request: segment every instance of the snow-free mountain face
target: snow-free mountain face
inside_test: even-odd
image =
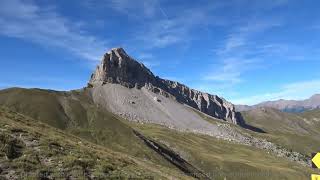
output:
[[[121,111],[128,111],[128,108],[131,109],[128,116],[132,119],[146,120],[155,119],[161,119],[162,122],[165,118],[159,118],[157,113],[150,115],[153,113],[143,112],[131,107],[134,106],[138,106],[142,107],[142,104],[136,105],[132,105],[135,103],[139,103],[139,98],[146,96],[146,97],[142,102],[146,105],[146,109],[153,107],[149,104],[145,104],[149,98],[154,105],[153,98],[157,98],[155,109],[148,110],[151,112],[155,112],[159,111],[160,114],[167,114],[165,113],[160,113],[164,111],[168,114],[166,117],[170,117],[179,112],[178,109],[174,112],[169,112],[175,108],[173,108],[167,104],[165,105],[161,105],[161,98],[164,104],[169,97],[171,103],[173,99],[180,104],[185,104],[210,116],[237,124],[243,124],[242,119],[240,114],[235,111],[234,105],[220,97],[195,90],[177,82],[163,79],[156,76],[147,68],[143,64],[138,62],[132,58],[121,48],[114,48],[103,56],[101,64],[96,69],[92,75],[88,86],[93,88],[93,95],[96,96],[97,101],[102,102],[98,95],[101,95],[104,91],[107,97],[113,98],[118,97],[131,102],[126,109],[121,110],[126,103],[118,104],[120,109],[115,109],[116,105],[110,107],[115,112],[125,114]],[[119,103],[119,100],[110,99],[109,102]],[[131,98],[131,94],[135,94],[135,98]],[[124,94],[115,94],[121,92]],[[182,118],[173,118],[177,120]],[[133,91],[129,92],[125,93],[125,91]],[[185,116],[188,118],[193,116]],[[96,93],[100,90],[99,94]],[[170,122],[165,122],[171,124]]]
[[[314,95],[308,99],[299,101],[297,100],[285,100],[281,99],[276,101],[269,101],[260,103],[256,105],[251,106],[243,105],[236,105],[236,109],[239,111],[246,111],[251,109],[255,109],[259,107],[268,107],[273,108],[286,112],[303,112],[309,110],[320,108],[320,94],[316,94]]]

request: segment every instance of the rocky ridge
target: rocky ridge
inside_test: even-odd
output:
[[[192,89],[180,83],[174,81],[166,80],[154,75],[148,68],[131,57],[121,48],[114,48],[103,56],[101,63],[92,75],[88,85],[90,87],[102,86],[107,83],[120,84],[124,87],[141,89],[143,87],[154,93],[170,98],[174,99],[180,103],[190,106],[210,116],[236,124],[241,125],[243,124],[243,120],[240,114],[236,112],[233,104],[220,97]]]

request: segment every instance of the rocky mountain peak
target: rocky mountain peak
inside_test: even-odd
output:
[[[116,83],[121,84],[127,87],[135,87],[135,86],[139,87],[143,86],[148,82],[154,80],[155,78],[151,71],[141,63],[138,62],[132,58],[127,54],[123,48],[113,48],[104,55],[100,64],[92,75],[89,84],[93,86],[97,85],[101,85],[107,83]]]
[[[178,82],[162,79],[156,76],[146,67],[128,55],[123,48],[113,48],[104,55],[100,64],[92,75],[88,85],[90,87],[102,86],[108,83],[119,84],[129,88],[144,88],[152,92],[175,100],[182,104],[185,104],[213,117],[225,120],[237,124],[242,124],[243,122],[241,115],[235,111],[234,105],[220,97],[192,89]]]
[[[128,54],[127,54],[123,48],[119,47],[117,48],[113,48],[105,54],[111,55],[109,56],[112,56],[111,60],[112,59],[116,59],[127,60],[131,60],[131,59]]]

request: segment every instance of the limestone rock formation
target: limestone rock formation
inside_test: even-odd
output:
[[[236,124],[243,125],[243,120],[240,114],[236,112],[233,104],[220,97],[192,89],[180,83],[173,81],[162,79],[155,75],[146,67],[132,58],[121,48],[114,48],[104,55],[100,65],[96,69],[92,75],[88,85],[90,87],[101,86],[107,83],[114,83],[122,85],[129,88],[137,88],[139,89],[143,87],[157,94],[163,95],[165,97],[174,99],[180,103],[190,106],[210,116],[228,121]]]
[[[136,61],[129,56],[127,54],[122,48],[114,48],[108,52],[104,55],[100,65],[98,66],[96,70],[92,75],[89,83],[93,85],[97,85],[98,84],[102,85],[104,83],[118,83],[127,87],[131,88],[135,86],[139,87],[143,86],[147,82],[151,82],[155,80],[155,78],[151,71],[142,64]]]

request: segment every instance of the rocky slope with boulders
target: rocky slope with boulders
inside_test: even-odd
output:
[[[192,89],[180,83],[168,80],[166,80],[154,75],[149,69],[129,56],[122,48],[114,48],[103,56],[101,63],[92,75],[88,85],[90,87],[102,86],[108,83],[115,84],[119,84],[128,88],[135,88],[139,89],[144,88],[154,93],[161,95],[165,97],[174,99],[178,102],[192,107],[200,111],[213,117],[233,123],[242,125],[243,121],[240,114],[236,112],[233,104],[220,97]]]

